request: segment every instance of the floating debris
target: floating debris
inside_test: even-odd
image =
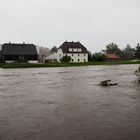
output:
[[[98,84],[101,86],[115,86],[119,84],[117,83],[110,83],[113,81],[109,80],[104,80],[106,81],[102,81],[102,82]]]

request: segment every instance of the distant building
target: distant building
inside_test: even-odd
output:
[[[57,54],[57,60],[60,64],[60,62],[63,56],[70,56],[71,58],[71,62],[76,62],[76,63],[80,62],[78,63],[83,62],[88,62],[88,52],[86,48],[79,42],[66,42],[68,41],[64,42],[58,49]]]
[[[106,62],[107,61],[119,61],[120,59],[121,58],[114,54],[104,54],[103,56]]]
[[[53,63],[57,63],[57,53],[54,53],[44,58],[44,62]]]
[[[25,60],[29,62],[29,61],[36,62],[38,61],[38,55],[36,47],[34,44],[24,44],[26,43],[20,44],[10,43],[6,43],[2,45],[2,49],[1,53],[2,55],[2,59],[6,61],[14,61],[21,60]]]

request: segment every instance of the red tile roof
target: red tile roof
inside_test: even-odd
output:
[[[107,59],[119,59],[119,57],[117,55],[113,54],[104,54]]]

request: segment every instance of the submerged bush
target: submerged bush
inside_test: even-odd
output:
[[[138,70],[135,71],[135,73],[138,78],[139,84],[140,82],[140,65],[138,69]]]
[[[61,60],[61,62],[70,62],[71,61],[71,57],[69,56],[63,56]]]

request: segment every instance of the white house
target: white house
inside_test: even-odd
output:
[[[77,63],[88,62],[88,52],[86,48],[79,42],[66,42],[68,41],[64,42],[58,49],[57,54],[57,62],[61,63],[60,62],[63,56],[70,56],[71,58],[71,62]]]

